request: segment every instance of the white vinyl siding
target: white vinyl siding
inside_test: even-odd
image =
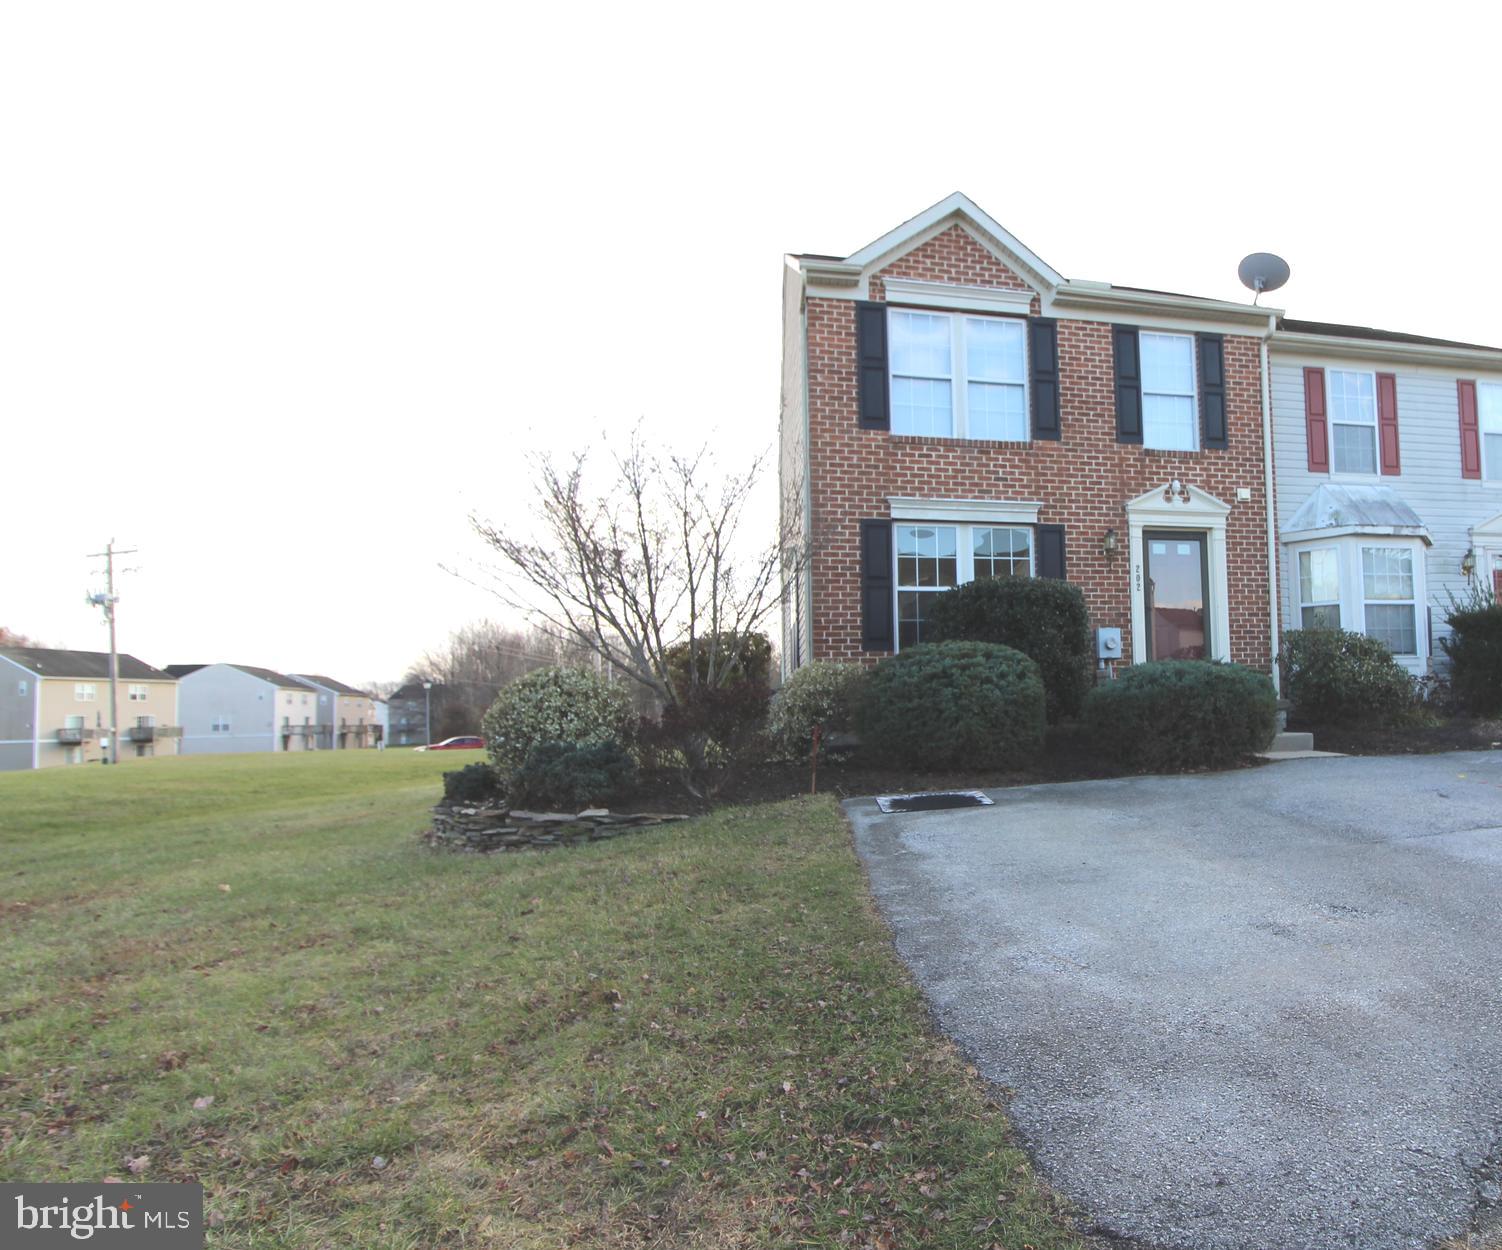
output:
[[[1335,474],[1372,475],[1377,474],[1377,423],[1375,373],[1330,369],[1327,373],[1327,381],[1330,439],[1330,463]]]
[[[1142,394],[1143,445],[1148,448],[1191,451],[1197,449],[1196,382],[1193,336],[1140,331],[1139,342]]]
[[[1004,441],[1026,441],[1028,437],[1026,370],[1026,326],[1022,319],[955,315],[892,308],[888,312],[891,417],[890,428],[894,434]]]

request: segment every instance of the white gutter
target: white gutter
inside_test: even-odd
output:
[[[1280,599],[1278,572],[1278,537],[1276,527],[1276,498],[1274,482],[1272,417],[1270,394],[1270,368],[1269,341],[1276,328],[1277,315],[1270,315],[1267,332],[1262,336],[1260,346],[1265,508],[1266,519],[1271,676],[1276,694],[1282,695],[1278,658],[1280,643],[1279,613]]]
[[[1443,346],[1278,330],[1273,336],[1273,345],[1278,351],[1289,355],[1359,359],[1398,362],[1435,367],[1494,372],[1502,369],[1502,351],[1480,347]]]

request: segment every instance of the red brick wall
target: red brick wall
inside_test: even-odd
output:
[[[1061,442],[1007,443],[902,436],[858,427],[854,304],[850,300],[810,297],[807,302],[809,426],[813,525],[813,659],[879,659],[861,647],[859,521],[889,515],[888,496],[1043,501],[1039,522],[1065,525],[1068,578],[1083,589],[1095,626],[1121,626],[1124,656],[1132,656],[1127,501],[1176,477],[1232,505],[1227,524],[1227,564],[1232,660],[1266,670],[1270,668],[1266,536],[1258,340],[1247,336],[1224,337],[1229,449],[1188,453],[1151,450],[1116,442],[1111,332],[1109,323],[1061,320],[1058,327],[1063,435]],[[1027,285],[956,225],[898,260],[882,275],[1023,290]],[[1117,529],[1121,551],[1109,561],[1101,550],[1106,528]],[[884,298],[880,274],[871,280],[872,299]],[[1237,502],[1238,486],[1251,489],[1250,502]]]

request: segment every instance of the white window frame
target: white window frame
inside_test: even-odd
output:
[[[75,683],[74,692],[75,701],[82,702],[97,701],[97,686],[93,683]]]
[[[1327,369],[1325,378],[1328,456],[1331,477],[1337,479],[1372,481],[1381,477],[1380,419],[1376,375],[1374,370],[1332,367]],[[1365,423],[1336,419],[1333,396],[1333,379],[1336,374],[1370,377],[1372,386],[1372,419],[1369,426]],[[1337,465],[1335,435],[1337,425],[1371,430],[1374,467],[1371,472],[1340,469]]]
[[[1341,593],[1341,555],[1339,546],[1335,544],[1322,545],[1307,545],[1299,548],[1293,558],[1293,573],[1298,625],[1299,629],[1312,628],[1303,623],[1305,609],[1335,606],[1339,620],[1338,628],[1345,628],[1346,616]],[[1335,599],[1319,599],[1303,600],[1302,556],[1328,552],[1335,558]]]
[[[137,702],[142,702],[147,701],[149,693],[147,685],[142,684],[130,684],[128,687],[128,701]]]
[[[1415,674],[1423,672],[1430,658],[1427,573],[1427,547],[1423,539],[1405,535],[1358,533],[1343,535],[1334,539],[1306,539],[1287,544],[1284,549],[1287,558],[1284,564],[1286,593],[1284,619],[1286,630],[1302,629],[1301,592],[1298,574],[1299,552],[1334,547],[1338,553],[1341,629],[1362,634],[1367,632],[1366,603],[1397,604],[1411,602],[1407,600],[1366,600],[1362,550],[1366,548],[1401,548],[1411,552],[1413,575],[1413,600],[1416,653],[1394,653],[1394,658],[1407,670]]]
[[[975,579],[974,531],[981,529],[1025,530],[1029,538],[1028,567],[1027,577],[1037,577],[1037,525],[989,521],[960,522],[951,520],[933,521],[902,519],[893,521],[892,557],[893,594],[892,601],[894,651],[901,651],[900,594],[917,593],[935,596],[946,592],[953,587],[903,585],[900,580],[897,533],[898,528],[952,529],[956,531],[956,587],[967,584]]]
[[[1370,636],[1366,610],[1373,605],[1386,607],[1407,606],[1411,608],[1415,639],[1413,652],[1393,652],[1394,657],[1400,660],[1421,658],[1424,654],[1423,637],[1426,631],[1418,610],[1421,600],[1419,596],[1421,579],[1420,564],[1423,556],[1407,543],[1389,543],[1376,539],[1367,538],[1362,540],[1357,550],[1356,574],[1360,583],[1362,632]],[[1368,550],[1392,550],[1406,552],[1410,563],[1411,596],[1405,599],[1377,599],[1368,596],[1365,581],[1365,557]]]
[[[1144,328],[1138,330],[1138,366],[1142,384],[1142,431],[1144,448],[1169,451],[1196,452],[1201,450],[1201,428],[1199,397],[1198,352],[1194,335]],[[1187,394],[1170,391],[1149,391],[1146,384],[1146,367],[1143,362],[1145,340],[1149,337],[1187,340],[1190,348],[1190,388]],[[1191,411],[1191,446],[1187,448],[1163,447],[1151,441],[1148,434],[1147,399],[1149,395],[1189,399]]]
[[[949,381],[951,401],[951,428],[949,434],[922,434],[895,429],[895,416],[890,433],[905,437],[932,437],[1000,443],[1031,443],[1030,345],[1026,319],[1021,317],[989,315],[972,311],[950,311],[888,304],[887,313],[889,410],[895,407],[891,397],[892,384],[897,376]],[[1022,374],[1021,378],[1023,433],[1019,439],[998,439],[969,433],[968,385],[971,380],[988,385],[1017,385],[992,379],[969,377],[964,324],[969,320],[999,322],[1019,326],[1022,337]],[[893,336],[892,318],[894,314],[913,314],[943,318],[949,320],[950,338],[950,369],[948,375],[897,374],[892,367],[890,344]]]
[[[1495,487],[1502,487],[1502,462],[1492,465],[1487,456],[1487,435],[1502,436],[1502,382],[1477,381],[1477,418],[1481,463],[1481,476],[1483,483]],[[1490,406],[1485,401],[1485,397],[1491,397]],[[1488,405],[1492,411],[1487,412]]]

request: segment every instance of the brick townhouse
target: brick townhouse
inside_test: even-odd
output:
[[[923,638],[927,605],[944,589],[980,576],[1063,577],[1082,588],[1096,630],[1120,630],[1119,663],[1174,656],[1228,659],[1268,671],[1276,645],[1276,539],[1269,501],[1272,447],[1263,377],[1275,309],[1064,278],[962,194],[955,194],[849,256],[793,255],[785,259],[780,465],[784,515],[814,552],[803,575],[790,578],[784,608],[783,664],[788,671],[809,659],[874,660]]]

